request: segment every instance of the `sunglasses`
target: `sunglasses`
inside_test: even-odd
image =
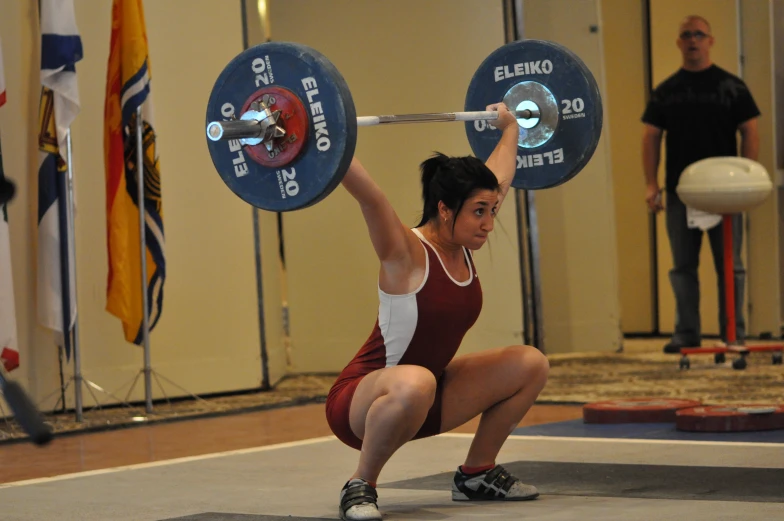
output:
[[[679,35],[680,39],[684,40],[688,40],[694,37],[699,41],[709,36],[709,35],[701,31],[684,31]]]

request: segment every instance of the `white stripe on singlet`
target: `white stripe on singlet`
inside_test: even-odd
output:
[[[378,287],[379,297],[379,326],[385,347],[386,367],[392,367],[397,365],[407,350],[414,335],[418,319],[417,295],[425,285],[428,279],[429,271],[429,257],[425,246],[423,243],[421,248],[425,249],[425,273],[421,284],[412,293],[397,295],[387,294]]]

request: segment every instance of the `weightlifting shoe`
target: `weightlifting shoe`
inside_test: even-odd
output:
[[[371,486],[368,482],[360,478],[355,478],[346,483],[340,493],[340,500],[339,513],[340,519],[348,521],[367,521],[371,520],[375,521],[383,519],[377,507],[377,493],[375,487]]]
[[[540,494],[534,486],[521,483],[518,479],[511,475],[500,465],[496,465],[492,470],[470,475],[463,473],[460,466],[455,474],[452,485],[452,501],[472,501],[493,500],[514,501],[533,500]]]

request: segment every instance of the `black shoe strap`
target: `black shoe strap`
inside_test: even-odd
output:
[[[341,500],[341,507],[344,512],[353,506],[365,503],[371,503],[377,506],[377,493],[375,488],[364,482],[349,485]]]
[[[507,493],[514,483],[519,480],[507,472],[501,465],[497,465],[496,467],[489,471],[483,480],[488,487],[485,491],[485,493],[494,494],[494,491],[489,487],[491,486],[501,490],[505,493]]]

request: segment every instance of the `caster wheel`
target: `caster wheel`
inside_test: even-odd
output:
[[[783,359],[782,352],[774,352],[772,355],[772,364],[775,365],[782,365],[783,363]]]
[[[740,370],[744,370],[747,366],[747,362],[745,357],[741,357],[739,358],[734,360],[732,364],[733,369]]]
[[[679,367],[681,370],[690,368],[690,361],[688,357],[684,355],[680,360],[679,365]]]
[[[726,358],[724,353],[716,353],[715,352],[714,357],[715,364],[722,364],[726,362]]]

